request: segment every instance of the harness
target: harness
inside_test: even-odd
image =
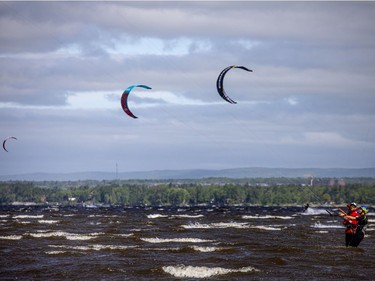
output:
[[[345,233],[350,234],[356,234],[356,233],[358,229],[359,222],[355,219],[353,220],[344,220],[343,224],[346,226]],[[349,216],[358,217],[359,217],[359,214],[355,211],[354,211],[350,213]]]

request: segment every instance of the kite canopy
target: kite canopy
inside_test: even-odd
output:
[[[17,140],[17,138],[13,136],[9,136],[11,137],[7,137],[3,142],[3,149],[7,152],[9,151],[7,150],[5,145],[6,143],[9,139],[13,139]]]
[[[217,90],[221,97],[228,102],[234,104],[236,104],[236,102],[229,97],[225,92],[223,85],[224,79],[225,76],[228,71],[234,68],[238,68],[251,72],[253,71],[249,69],[244,66],[240,66],[232,65],[234,66],[229,66],[224,69],[219,75],[217,79]]]
[[[133,86],[129,86],[123,93],[121,99],[121,105],[125,113],[129,115],[129,116],[133,118],[137,118],[130,110],[127,103],[128,97],[133,88],[138,87],[144,88],[147,89],[152,89],[152,88],[146,85],[131,85]]]

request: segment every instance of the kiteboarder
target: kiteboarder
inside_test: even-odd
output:
[[[347,220],[357,221],[357,227],[354,236],[350,242],[349,245],[353,247],[358,247],[358,246],[363,239],[365,235],[365,233],[366,227],[368,223],[367,214],[370,210],[365,206],[361,206],[357,209],[357,214],[358,212],[359,216],[344,216],[344,219]]]
[[[355,219],[361,215],[356,211],[358,210],[357,205],[355,202],[353,202],[347,205],[347,206],[349,210],[348,213],[339,208],[340,212],[341,212],[340,217],[341,215],[344,219],[343,223],[346,227],[345,232],[345,241],[346,247],[350,246],[357,247],[353,245],[354,239],[356,235],[358,227],[358,221]]]
[[[309,203],[307,203],[304,208],[304,211],[302,212],[304,212],[308,211],[309,207]]]

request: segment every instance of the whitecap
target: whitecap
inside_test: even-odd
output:
[[[180,243],[201,243],[210,242],[214,242],[214,240],[209,240],[197,238],[141,238],[141,240],[146,242],[153,243],[169,243],[173,242]]]
[[[139,248],[139,250],[146,251],[179,251],[183,248],[179,247],[175,247],[161,248],[156,248],[154,247],[150,248],[142,247],[144,248]]]
[[[51,255],[65,254],[67,252],[65,251],[47,251],[44,253]]]
[[[220,275],[224,275],[230,273],[235,273],[242,272],[244,273],[254,271],[260,271],[250,266],[237,269],[231,269],[219,267],[215,267],[209,268],[211,267],[197,266],[192,266],[178,265],[176,266],[166,266],[162,267],[163,271],[175,277],[180,278],[208,278],[214,276]]]
[[[128,234],[115,234],[112,236],[119,237],[126,237],[124,238],[134,236],[134,234],[132,233]]]
[[[203,224],[197,223],[180,226],[186,229],[202,229],[221,228],[249,228],[249,224],[247,223],[242,223],[234,222],[226,223],[223,222],[219,223]]]
[[[70,250],[89,251],[93,251],[112,250],[126,250],[131,248],[135,248],[137,246],[132,246],[114,245],[92,244],[93,245],[79,246],[57,245],[49,245],[49,247],[53,248],[57,248],[66,250]]]
[[[344,226],[340,225],[331,224],[327,225],[324,225],[319,222],[317,222],[312,225],[310,226],[313,228],[344,228]]]
[[[10,235],[8,236],[0,236],[0,239],[7,240],[19,240],[23,237],[20,235]]]
[[[174,215],[171,217],[186,218],[198,218],[203,217],[205,216],[201,214],[199,215]]]
[[[24,221],[16,220],[17,223],[22,224],[31,224],[31,222],[29,221]]]
[[[80,235],[74,234],[72,235],[66,235],[66,238],[67,240],[82,241],[94,239],[95,237],[87,235]]]
[[[38,223],[45,224],[56,224],[60,221],[54,220],[38,220]]]
[[[283,229],[279,227],[269,226],[252,226],[251,228],[264,230],[275,231],[280,231]]]
[[[62,231],[54,231],[54,232],[34,233],[29,233],[29,235],[35,238],[41,238],[60,237],[64,237],[68,240],[76,240],[80,241],[85,240],[90,240],[95,238],[102,233],[93,233],[84,235],[82,234],[78,234],[70,233]]]
[[[147,218],[151,219],[158,218],[162,218],[169,217],[167,215],[155,214],[149,214],[151,215],[147,215]]]
[[[312,208],[310,207],[305,210],[307,211],[302,212],[301,215],[325,215],[330,214],[327,211],[327,209],[316,208]]]
[[[61,231],[57,231],[53,232],[43,232],[33,233],[29,233],[30,236],[36,238],[41,238],[58,237],[64,237],[69,234],[68,233]]]
[[[287,220],[295,218],[291,216],[276,216],[268,215],[262,216],[258,215],[254,216],[244,215],[241,217],[244,219],[280,219]]]
[[[195,246],[190,247],[196,251],[201,252],[213,252],[221,250],[225,249],[224,248],[214,247],[209,247]]]
[[[17,215],[12,218],[19,219],[23,219],[27,218],[34,219],[39,219],[44,217],[44,215]]]

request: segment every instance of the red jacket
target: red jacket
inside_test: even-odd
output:
[[[350,220],[352,219],[344,219],[344,225],[358,225],[358,221],[356,219]],[[359,217],[360,215],[357,211],[357,209],[354,210],[349,212],[347,215],[353,217]]]

